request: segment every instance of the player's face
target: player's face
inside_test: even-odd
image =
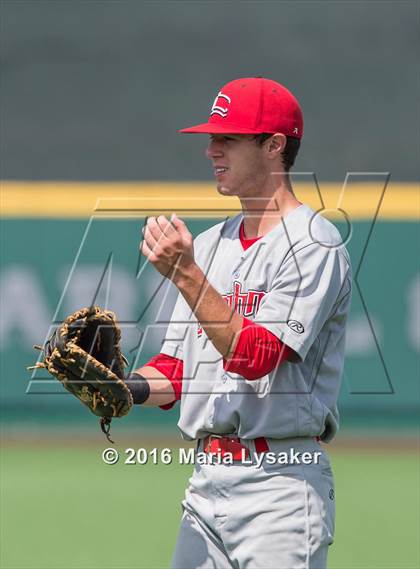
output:
[[[264,154],[262,147],[257,144],[253,135],[222,134],[211,135],[206,152],[207,157],[211,160],[218,190],[222,195],[234,195],[240,197],[249,197],[258,196],[265,185],[267,179],[266,164],[263,158]]]

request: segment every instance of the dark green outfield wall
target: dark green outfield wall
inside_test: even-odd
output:
[[[2,221],[1,280],[1,393],[3,404],[3,419],[10,424],[56,420],[65,423],[94,419],[64,391],[57,382],[38,372],[33,383],[24,367],[34,362],[32,344],[44,341],[54,317],[60,319],[75,309],[94,301],[115,310],[123,324],[124,350],[130,361],[142,362],[157,351],[174,296],[170,286],[162,286],[154,271],[139,263],[138,244],[142,220],[23,220],[11,219]],[[419,401],[419,352],[420,348],[419,315],[420,277],[414,257],[418,241],[418,222],[377,222],[367,247],[357,280],[368,312],[367,317],[355,282],[351,316],[348,327],[347,356],[341,399],[341,408],[344,424],[367,424],[368,419],[389,425],[415,423],[415,407]],[[356,275],[371,223],[357,222],[353,226],[353,234],[348,246]],[[177,412],[164,413],[157,410],[148,410],[127,419],[132,423],[174,425]],[[187,222],[194,234],[213,224],[214,220],[191,221]]]
[[[237,77],[264,75],[286,84],[300,100],[305,118],[305,135],[296,168],[302,172],[316,172],[320,180],[343,180],[346,172],[390,172],[394,180],[413,181],[420,175],[417,153],[419,138],[418,122],[419,4],[416,0],[334,1],[278,1],[104,0],[2,0],[0,6],[2,83],[1,174],[4,179],[105,180],[210,180],[211,173],[195,136],[177,136],[177,129],[203,121],[220,86]]]

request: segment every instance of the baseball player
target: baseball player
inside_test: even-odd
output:
[[[209,133],[207,156],[212,164],[219,194],[239,197],[243,213],[211,227],[194,240],[185,223],[175,215],[148,218],[140,249],[157,270],[176,285],[179,294],[161,351],[128,378],[135,403],[169,408],[181,400],[179,427],[184,438],[197,441],[197,454],[210,459],[197,461],[183,503],[183,516],[172,565],[176,569],[221,568],[325,568],[334,532],[334,484],[329,461],[322,444],[331,441],[338,428],[337,400],[343,366],[345,330],[351,295],[351,269],[349,257],[335,226],[295,198],[288,173],[297,154],[303,131],[302,113],[296,98],[281,84],[261,77],[237,79],[227,84],[216,95],[208,122],[180,131],[186,133]]]

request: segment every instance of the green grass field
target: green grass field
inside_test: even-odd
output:
[[[1,467],[1,568],[78,569],[168,568],[176,537],[184,488],[192,466],[124,465],[107,466],[102,463],[100,454],[106,445],[86,447],[18,444],[3,448]],[[329,569],[359,569],[363,568],[416,569],[420,567],[418,540],[419,532],[419,464],[415,452],[370,451],[366,450],[336,451],[331,454],[336,478],[337,522],[336,540],[330,551]]]

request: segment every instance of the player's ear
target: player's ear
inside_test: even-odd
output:
[[[272,159],[276,158],[281,155],[285,147],[287,142],[287,138],[284,134],[280,133],[275,133],[267,142],[267,147],[268,157]]]

